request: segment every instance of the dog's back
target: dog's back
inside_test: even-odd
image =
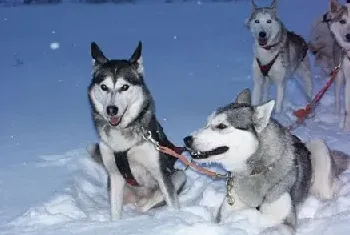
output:
[[[292,31],[287,31],[287,38],[286,43],[287,51],[290,53],[289,58],[289,59],[292,65],[293,64],[297,65],[301,63],[304,59],[307,54],[308,48],[308,46],[306,42],[303,37],[299,35]]]

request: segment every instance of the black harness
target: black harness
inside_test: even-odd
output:
[[[140,185],[135,178],[131,171],[130,165],[127,156],[130,149],[122,152],[114,152],[116,166],[128,184],[136,187]],[[152,116],[151,125],[148,127],[152,138],[156,141],[162,146],[167,147],[173,150],[178,153],[182,153],[183,148],[179,148],[169,141],[164,133],[162,128],[154,116],[153,118]],[[159,152],[161,164],[162,163],[166,165],[160,166],[164,169],[169,173],[173,172],[175,170],[174,165],[177,159],[173,157],[163,153]]]
[[[268,76],[268,74],[272,67],[278,57],[280,53],[279,51],[274,58],[267,64],[263,65],[259,59],[257,57],[256,59],[259,66],[260,70],[264,77]]]

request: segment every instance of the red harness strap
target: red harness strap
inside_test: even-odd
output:
[[[262,65],[261,61],[257,58],[256,59],[259,66],[260,70],[264,77],[268,76],[268,74],[272,67],[278,57],[280,53],[278,52],[276,55],[268,64]]]

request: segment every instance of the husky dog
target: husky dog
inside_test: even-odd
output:
[[[170,208],[179,209],[178,195],[186,181],[186,176],[183,171],[175,170],[174,166],[176,159],[158,151],[150,140],[156,141],[162,145],[176,150],[175,146],[169,141],[155,115],[155,106],[154,101],[144,81],[144,69],[142,61],[142,43],[140,42],[130,59],[107,59],[96,43],[92,42],[91,47],[91,55],[93,59],[93,69],[92,80],[88,90],[88,94],[91,106],[93,120],[100,140],[90,151],[94,160],[103,164],[108,173],[109,178],[110,190],[111,218],[116,219],[121,218],[123,203],[135,203],[142,212],[146,211],[165,202]]]
[[[253,75],[254,85],[252,101],[254,105],[259,104],[262,97],[262,102],[266,102],[268,97],[268,91],[270,80],[276,85],[277,91],[276,107],[275,110],[277,113],[282,111],[284,98],[285,86],[288,78],[292,77],[296,72],[303,80],[307,98],[310,101],[312,97],[312,81],[309,60],[307,56],[308,46],[304,39],[300,36],[291,31],[288,31],[278,17],[276,8],[277,0],[273,0],[271,7],[259,7],[252,1],[252,12],[246,23],[252,34],[255,40],[254,47],[255,57],[253,63]]]
[[[341,49],[335,39],[330,29],[330,25],[331,15],[329,11],[328,11],[316,19],[312,25],[311,30],[310,40],[308,44],[310,52],[315,56],[315,65],[321,68],[324,74],[323,75],[329,76],[334,68],[339,64],[339,59],[341,55]]]
[[[330,25],[330,29],[340,47],[342,48],[343,52],[338,59],[341,63],[341,67],[339,71],[335,80],[335,102],[336,112],[339,113],[341,112],[340,97],[342,84],[345,83],[344,91],[345,101],[345,121],[344,130],[350,131],[350,73],[350,9],[350,5],[349,0],[345,5],[341,5],[335,0],[330,0],[330,12],[331,16]]]
[[[283,224],[279,228],[287,228],[287,231],[295,232],[298,207],[307,198],[309,191],[323,199],[331,198],[338,193],[340,187],[338,175],[348,167],[350,158],[345,154],[336,160],[343,167],[338,169],[331,152],[322,140],[314,140],[306,145],[297,137],[292,134],[275,120],[271,116],[275,100],[270,101],[257,106],[252,106],[250,90],[245,88],[238,96],[234,102],[226,106],[218,108],[214,113],[209,116],[206,126],[184,138],[185,145],[191,152],[193,158],[200,163],[207,163],[212,162],[220,164],[234,176],[228,178],[227,196],[220,207],[216,220],[218,222],[232,212],[247,208],[256,208],[275,225]],[[335,155],[340,155],[338,151]]]

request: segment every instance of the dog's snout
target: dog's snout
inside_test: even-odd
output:
[[[183,140],[186,146],[190,147],[193,143],[193,137],[192,136],[188,136],[183,139]]]
[[[349,43],[350,41],[350,33],[349,33],[345,35],[346,38]]]
[[[107,115],[112,116],[117,115],[118,111],[118,107],[111,105],[113,106],[107,106]]]
[[[261,38],[265,38],[266,36],[266,32],[264,31],[260,31],[259,34],[260,39]]]

